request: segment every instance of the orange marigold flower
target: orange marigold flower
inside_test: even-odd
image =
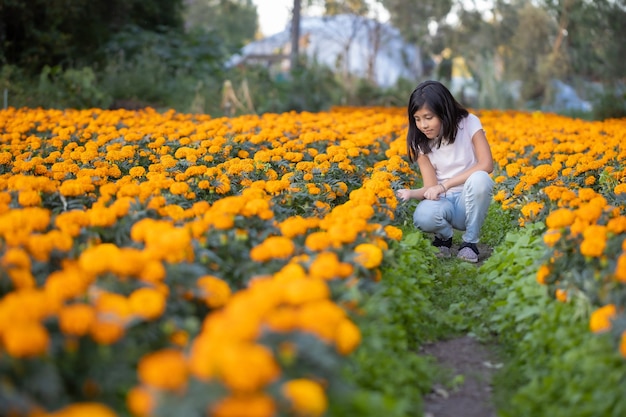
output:
[[[117,417],[117,414],[109,407],[103,404],[86,402],[84,403],[77,403],[69,405],[57,411],[50,415],[52,417],[82,417],[86,416],[93,417]]]
[[[271,417],[275,415],[276,411],[276,405],[274,399],[267,394],[257,393],[251,394],[238,394],[224,398],[212,407],[210,411],[210,417]]]
[[[600,257],[603,253],[606,246],[606,226],[598,225],[592,225],[585,229],[583,233],[584,239],[580,246],[580,251],[582,255],[592,257]]]
[[[546,277],[551,273],[551,269],[547,265],[543,265],[538,269],[536,277],[537,282],[543,285],[545,282]]]
[[[90,334],[93,340],[102,345],[109,345],[113,344],[119,340],[124,336],[125,330],[123,324],[117,321],[109,320],[101,320],[97,319],[91,327]]]
[[[159,318],[165,310],[166,304],[166,298],[163,293],[153,288],[148,287],[144,287],[136,290],[131,293],[128,300],[133,313],[147,320],[153,320]]]
[[[59,312],[59,325],[62,332],[67,335],[78,336],[86,335],[89,331],[96,318],[96,314],[94,308],[90,305],[79,303],[63,306]]]
[[[198,278],[196,284],[200,291],[200,299],[201,297],[209,308],[218,308],[224,306],[230,298],[231,294],[231,289],[227,282],[217,277],[209,275]]]
[[[220,351],[219,360],[215,361],[219,369],[218,374],[222,381],[232,390],[244,393],[252,393],[259,390],[276,379],[280,374],[280,369],[275,360],[270,350],[266,346],[244,343],[240,343]]]
[[[521,210],[522,214],[528,219],[533,219],[537,217],[540,212],[544,207],[544,203],[540,202],[532,201],[522,207]]]
[[[315,257],[309,267],[309,272],[311,277],[329,280],[340,276],[340,266],[341,264],[337,255],[335,252],[322,252]]]
[[[383,259],[383,251],[377,246],[373,244],[368,243],[358,244],[354,251],[356,256],[355,261],[360,264],[366,268],[371,269],[379,266]]]
[[[626,358],[626,331],[624,331],[621,335],[619,350],[622,356]]]
[[[291,404],[293,411],[296,416],[309,417],[318,417],[324,415],[327,409],[328,405],[327,399],[324,390],[320,384],[309,379],[294,379],[283,384],[281,391],[284,396]]]
[[[253,248],[250,252],[251,259],[258,262],[264,262],[273,259],[282,259],[287,258],[293,254],[295,250],[295,245],[292,240],[283,236],[273,236],[267,238],[260,244]]]
[[[615,270],[615,276],[618,281],[624,283],[626,283],[626,253],[622,252],[619,256],[617,260],[617,262]]]
[[[592,314],[590,320],[590,330],[595,333],[607,331],[611,329],[611,321],[616,315],[616,308],[614,304],[609,304],[595,310]]]
[[[621,183],[616,186],[615,186],[613,191],[614,191],[615,194],[625,194],[626,192],[626,183]]]
[[[389,238],[394,240],[399,241],[402,239],[403,234],[402,229],[399,228],[391,225],[388,225],[384,227],[385,232]]]
[[[546,219],[546,225],[551,229],[558,229],[569,226],[574,222],[575,218],[575,214],[570,210],[565,208],[561,208],[551,212]]]
[[[126,403],[129,410],[134,416],[141,417],[149,417],[155,406],[155,400],[149,390],[144,387],[137,386],[130,389],[127,394],[126,399]]]
[[[308,302],[326,299],[330,296],[330,291],[324,280],[312,278],[297,278],[285,282],[282,287],[284,301],[293,305],[298,305]]]
[[[18,202],[22,207],[37,206],[41,205],[41,201],[42,203],[40,192],[35,190],[24,190],[19,192],[18,198]]]
[[[50,342],[50,338],[47,330],[41,323],[34,321],[26,321],[21,323],[14,323],[3,330],[3,340],[5,349],[8,354],[17,358],[34,357],[45,353],[48,348]]]
[[[543,240],[545,244],[549,247],[554,247],[555,244],[561,239],[562,235],[560,231],[559,230],[549,229],[543,236]]]
[[[560,301],[561,302],[566,302],[568,298],[568,295],[566,290],[560,289],[556,289],[555,294],[556,299]]]
[[[336,347],[340,354],[346,355],[354,351],[361,341],[361,336],[360,329],[353,322],[346,318],[340,322],[337,329],[336,342]]]
[[[162,350],[150,353],[142,357],[139,362],[137,369],[139,380],[145,385],[159,389],[176,391],[185,387],[187,382],[188,374],[188,370],[185,357],[181,351],[174,349],[162,349]]]

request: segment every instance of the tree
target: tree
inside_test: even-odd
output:
[[[99,48],[106,43],[112,35],[128,25],[134,25],[144,29],[157,30],[162,27],[182,30],[182,20],[181,16],[182,0],[3,0],[0,4],[0,63],[18,65],[32,73],[38,73],[44,65],[54,66],[59,65],[66,66],[90,63],[98,59]]]
[[[449,13],[453,4],[453,0],[422,0],[417,2],[404,0],[380,0],[380,3],[389,11],[390,17],[390,23],[400,31],[407,42],[416,44],[425,49],[427,49],[430,43],[429,24],[434,23],[441,24]]]
[[[199,29],[214,33],[222,39],[227,50],[235,52],[249,42],[255,39],[258,29],[258,16],[256,7],[251,0],[184,0],[184,20],[187,29]]]

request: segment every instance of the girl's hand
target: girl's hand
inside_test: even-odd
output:
[[[440,195],[443,191],[442,187],[440,185],[436,185],[434,186],[428,187],[424,193],[424,198],[430,200],[438,200],[439,198],[439,193]]]
[[[412,198],[410,189],[401,189],[396,191],[396,195],[398,199],[404,202],[407,201]]]

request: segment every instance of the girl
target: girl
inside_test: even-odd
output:
[[[418,189],[402,189],[397,191],[398,198],[403,201],[411,199],[421,200],[414,213],[413,220],[416,227],[424,232],[435,234],[433,245],[439,249],[438,257],[450,257],[454,229],[464,231],[457,258],[471,262],[478,262],[479,252],[476,244],[492,198],[494,184],[489,174],[494,170],[492,154],[479,118],[460,105],[444,85],[436,81],[425,81],[417,86],[410,96],[408,107],[409,127],[407,137],[407,151],[410,162],[417,161],[423,180],[423,187]]]

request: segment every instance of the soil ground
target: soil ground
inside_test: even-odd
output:
[[[492,375],[503,365],[497,361],[495,354],[489,346],[484,345],[468,335],[448,340],[440,341],[423,346],[421,354],[429,355],[435,358],[446,374],[445,384],[439,383],[434,386],[433,391],[424,398],[424,417],[497,417],[496,411],[492,401]]]
[[[433,387],[433,391],[424,398],[424,417],[496,417],[497,415],[492,396],[492,376],[502,365],[498,360],[494,348],[483,344],[470,336],[466,335],[451,339],[434,342],[423,346],[420,353],[426,355],[434,357],[446,374],[444,378],[446,383],[438,383]],[[478,266],[488,259],[493,249],[486,245],[478,243],[478,248],[480,252]],[[453,247],[452,256],[456,256],[457,252]]]

